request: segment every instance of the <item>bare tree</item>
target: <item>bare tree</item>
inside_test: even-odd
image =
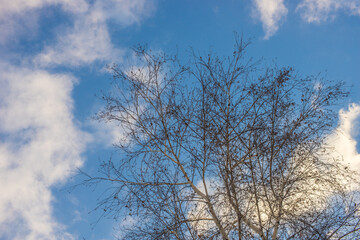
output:
[[[355,191],[348,190],[353,174],[332,151],[325,138],[333,130],[336,123],[336,113],[332,110],[335,104],[348,95],[343,83],[330,83],[318,77],[299,77],[292,68],[268,67],[264,70],[244,57],[245,51],[248,44],[238,40],[231,56],[222,58],[209,54],[203,57],[193,53],[189,64],[181,65],[177,59],[161,53],[153,53],[141,47],[134,49],[140,66],[126,69],[115,65],[110,68],[114,74],[114,89],[103,97],[107,106],[96,116],[99,120],[115,122],[123,132],[123,137],[115,145],[119,154],[102,165],[102,176],[88,176],[87,182],[109,182],[109,191],[98,205],[106,213],[127,223],[122,222],[122,239],[351,239],[360,238],[359,210]]]

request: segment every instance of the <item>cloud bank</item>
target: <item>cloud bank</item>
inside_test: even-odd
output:
[[[339,124],[336,130],[329,136],[327,141],[334,149],[335,155],[341,156],[343,159],[345,164],[348,164],[352,170],[357,171],[360,175],[360,155],[357,149],[357,142],[355,138],[357,134],[359,134],[360,107],[360,105],[355,104],[351,104],[347,110],[341,109],[339,112]]]
[[[14,67],[3,63],[0,66],[0,85],[4,87],[0,88],[0,133],[2,137],[0,143],[0,174],[2,178],[2,193],[0,197],[0,238],[13,239],[72,239],[71,235],[67,233],[64,228],[53,219],[51,204],[53,200],[50,187],[54,185],[65,181],[76,168],[81,166],[83,162],[81,155],[84,151],[89,138],[87,134],[81,131],[74,123],[72,112],[73,103],[71,97],[71,92],[75,79],[67,75],[57,74],[50,74],[45,71]]]
[[[40,52],[31,53],[23,56],[21,52],[13,52],[14,56],[21,55],[21,59],[10,60],[2,59],[0,65],[0,173],[2,179],[2,191],[0,195],[0,239],[76,239],[53,215],[53,204],[55,200],[50,189],[59,184],[65,183],[77,167],[81,167],[84,161],[82,156],[92,138],[88,133],[82,131],[74,118],[73,109],[72,89],[77,82],[76,78],[68,73],[53,73],[56,66],[66,67],[87,66],[97,61],[110,61],[122,55],[123,50],[113,46],[107,23],[112,21],[122,28],[141,23],[145,17],[149,17],[155,8],[152,0],[99,0],[95,1],[75,0],[16,0],[12,1],[0,0],[0,51],[7,51],[6,43],[18,44],[18,39],[36,38],[42,23],[39,22],[39,17],[47,7],[55,7],[57,11],[65,12],[72,25],[66,28],[59,28],[54,41],[48,42]],[[38,39],[43,42],[47,39]]]

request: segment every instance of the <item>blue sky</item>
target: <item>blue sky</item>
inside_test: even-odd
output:
[[[94,95],[109,89],[110,77],[104,66],[114,62],[121,64],[125,63],[131,47],[137,44],[147,44],[149,48],[170,53],[178,52],[185,61],[190,46],[202,54],[212,49],[220,55],[231,54],[234,41],[234,31],[252,39],[247,55],[255,59],[264,58],[264,62],[270,64],[274,61],[280,66],[292,66],[302,75],[316,75],[320,73],[328,79],[345,81],[348,86],[352,86],[352,95],[339,108],[339,126],[329,138],[336,149],[354,169],[360,171],[360,156],[357,151],[358,129],[357,124],[360,113],[360,2],[356,0],[225,0],[185,0],[181,1],[145,0],[0,0],[0,176],[2,184],[0,191],[0,239],[96,239],[110,239],[117,231],[115,222],[110,219],[103,219],[96,223],[102,211],[92,211],[96,205],[96,199],[103,191],[103,185],[96,188],[77,188],[69,193],[67,187],[77,183],[76,168],[82,168],[89,172],[95,172],[100,161],[108,159],[113,151],[111,144],[121,133],[113,126],[101,125],[89,119],[103,104]]]

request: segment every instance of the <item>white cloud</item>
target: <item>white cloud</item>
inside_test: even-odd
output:
[[[138,24],[153,11],[154,6],[153,1],[139,0],[113,0],[101,1],[97,0],[86,12],[77,15],[75,19],[74,27],[59,34],[57,44],[46,47],[44,51],[36,57],[35,62],[43,66],[60,65],[75,66],[89,64],[97,60],[104,61],[112,61],[120,59],[123,53],[123,50],[115,48],[112,44],[107,24],[107,20],[114,20],[123,27],[134,24]]]
[[[79,129],[74,122],[72,111],[73,102],[71,92],[76,79],[68,74],[52,74],[39,68],[34,68],[31,64],[27,67],[15,66],[5,62],[0,62],[0,174],[2,182],[2,187],[0,197],[0,239],[74,239],[64,226],[59,223],[53,215],[53,198],[51,187],[64,182],[72,175],[75,168],[81,166],[83,162],[81,155],[85,150],[87,144],[90,140],[90,136]],[[0,44],[4,46],[11,41],[25,37],[35,39],[42,23],[38,21],[44,7],[55,6],[68,13],[69,20],[74,21],[72,27],[66,29],[60,28],[55,42],[50,42],[41,53],[35,56],[29,55],[25,59],[17,59],[24,62],[28,59],[36,59],[31,62],[40,67],[59,65],[63,66],[86,65],[98,60],[103,61],[108,61],[120,56],[123,50],[114,48],[108,29],[108,20],[114,21],[122,27],[138,24],[153,11],[153,0],[99,0],[95,1],[77,0],[0,0]],[[113,132],[115,138],[119,133]]]
[[[287,15],[288,11],[288,10],[284,4],[284,0],[254,0],[254,1],[256,12],[255,16],[260,19],[261,22],[265,33],[264,39],[268,39],[276,33],[279,28],[280,21]]]
[[[93,140],[100,144],[106,147],[111,147],[115,144],[117,144],[120,142],[124,143],[126,141],[125,137],[126,135],[123,129],[114,122],[106,122],[92,121],[89,123],[90,127],[94,130],[93,135],[97,137]]]
[[[342,12],[348,15],[356,15],[360,16],[360,0],[302,0],[296,7],[296,12],[299,12],[303,20],[309,23],[313,22],[318,23],[325,21],[334,19],[338,12]],[[265,34],[264,39],[268,39],[272,36],[278,31],[281,20],[287,16],[288,10],[284,3],[285,0],[253,0],[255,8],[255,18],[260,20],[262,24]]]
[[[38,31],[38,17],[32,12],[26,14],[26,16],[18,17],[11,17],[2,20],[0,15],[0,46],[3,45],[5,46],[8,42],[17,43],[25,34],[29,40],[30,39],[34,37]]]
[[[54,6],[52,5],[60,6],[64,11],[69,12],[74,14],[78,14],[87,10],[88,6],[87,2],[84,0],[10,0],[12,1],[4,0],[0,0],[0,44],[3,45],[10,43],[17,42],[22,35],[27,35],[27,37],[34,35],[38,32],[39,25],[38,20],[39,14],[39,10],[45,7]]]
[[[5,0],[0,0],[0,45],[5,45],[9,43],[17,43],[21,37],[32,38],[36,36],[39,30],[39,16],[40,10],[46,7],[53,6],[55,5],[61,7],[62,10],[75,14],[79,14],[86,11],[88,7],[87,1],[83,0],[15,0],[11,1]]]
[[[154,0],[110,0],[102,1],[98,0],[94,5],[94,11],[103,17],[104,20],[109,19],[113,19],[123,26],[128,26],[134,24],[139,24],[147,17],[152,14],[155,8]]]
[[[74,12],[82,12],[86,10],[88,5],[85,0],[10,0],[12,1],[6,0],[0,0],[0,6],[1,4],[0,13],[0,19],[15,14],[23,14],[27,11],[44,7],[52,5],[57,5],[61,6],[64,10]]]
[[[0,44],[4,45],[10,41],[16,41],[20,35],[30,35],[37,31],[39,27],[38,19],[39,9],[50,6],[60,6],[63,11],[71,13],[74,22],[74,26],[58,33],[58,39],[56,44],[51,43],[36,59],[36,62],[43,65],[69,65],[74,66],[88,64],[96,60],[105,60],[110,61],[120,58],[122,51],[116,48],[112,45],[108,30],[107,21],[112,20],[122,27],[139,24],[147,17],[151,15],[155,8],[154,0],[96,0],[91,4],[84,0],[16,0],[12,1],[0,0]]]
[[[302,17],[305,21],[309,22],[314,22],[319,23],[326,20],[335,18],[337,12],[342,11],[348,14],[353,15],[360,15],[360,0],[302,0],[297,7],[297,11],[300,11]]]
[[[121,50],[115,49],[111,42],[107,27],[107,25],[103,22],[98,22],[96,18],[96,13],[93,12],[88,15],[86,14],[82,17],[76,20],[73,28],[60,34],[55,46],[47,46],[42,53],[41,53],[35,58],[35,62],[41,66],[52,66],[57,65],[76,66],[90,64],[97,60],[103,61],[107,60],[110,61],[120,57],[121,55]]]
[[[355,138],[360,134],[360,105],[352,103],[347,110],[341,109],[339,112],[339,125],[326,139],[326,144],[330,155],[324,154],[325,158],[331,156],[337,158],[343,158],[344,164],[349,166],[354,171],[360,173],[360,155],[357,149],[357,141]],[[212,181],[206,181],[207,187],[215,200],[215,208],[219,215],[226,222],[233,222],[236,220],[231,218],[230,212],[231,207],[226,205],[229,204],[223,199],[221,195],[216,195],[213,189],[217,189],[216,184],[219,180],[212,179]],[[323,185],[320,185],[320,188],[307,197],[309,197],[306,202],[302,201],[303,205],[299,208],[292,211],[292,214],[298,214],[308,210],[310,206],[323,206],[317,200],[321,201],[318,196],[326,196],[330,197],[333,192],[325,190]],[[207,218],[211,217],[207,210],[207,206],[203,203],[199,203],[188,212],[189,219]],[[214,223],[210,221],[195,221],[191,224],[200,233],[205,235],[211,229],[215,227]],[[261,218],[264,225],[265,225],[271,213],[267,201],[259,201]],[[258,214],[250,212],[255,210],[254,204],[250,201],[246,205],[251,214],[247,215],[251,217]],[[285,204],[291,207],[295,206],[298,202],[298,196],[294,195],[295,199],[286,199],[291,204]],[[202,192],[204,187],[200,180],[196,185]],[[347,190],[358,189],[358,186],[354,184]],[[316,184],[313,182],[314,189],[316,189]],[[249,197],[245,201],[253,199]],[[309,182],[306,186],[310,186]],[[349,187],[348,185],[343,187]],[[299,197],[304,198],[304,196]]]
[[[358,119],[360,121],[360,105],[355,104],[351,104],[348,110],[340,109],[339,116],[339,125],[335,131],[328,137],[327,143],[331,145],[334,149],[334,154],[337,156],[342,156],[345,163],[350,165],[351,169],[360,173],[360,155],[357,150],[357,142],[355,138],[359,131]]]
[[[66,180],[75,168],[81,166],[83,160],[81,156],[89,139],[88,135],[78,129],[73,120],[71,92],[74,82],[74,78],[70,76],[61,74],[50,74],[44,71],[15,67],[1,62],[0,67],[0,117],[0,135],[5,136],[0,139],[0,173],[2,181],[2,187],[0,197],[0,238],[13,239],[74,239],[52,216],[52,202],[53,198],[50,187]]]

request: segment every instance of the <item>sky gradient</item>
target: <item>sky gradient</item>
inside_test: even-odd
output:
[[[360,172],[360,157],[358,153],[360,102],[360,0],[354,0],[225,0],[185,0],[181,1],[145,0],[0,0],[0,177],[2,184],[0,191],[0,239],[109,239],[117,233],[116,224],[128,224],[124,222],[116,223],[109,219],[99,219],[102,210],[95,211],[97,197],[104,191],[103,186],[71,189],[80,179],[76,176],[78,167],[95,174],[99,163],[108,159],[113,152],[112,144],[121,134],[116,126],[99,124],[90,119],[103,104],[96,96],[109,89],[111,76],[105,66],[112,63],[127,64],[131,61],[131,47],[138,44],[145,44],[153,50],[179,54],[181,60],[186,61],[190,47],[201,53],[212,50],[221,56],[231,54],[234,43],[234,31],[252,40],[246,55],[255,59],[263,58],[265,63],[271,65],[274,61],[279,66],[292,66],[302,75],[319,75],[331,80],[343,80],[351,89],[352,95],[338,106],[339,125],[328,138],[336,150],[353,169]]]

